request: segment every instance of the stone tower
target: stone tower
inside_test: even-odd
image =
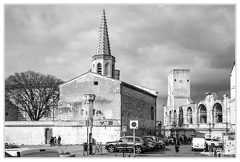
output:
[[[170,121],[178,121],[177,119],[179,115],[179,107],[186,105],[190,103],[190,70],[188,69],[173,69],[168,75],[168,96],[167,107],[169,114],[169,116],[173,119]]]
[[[107,23],[106,19],[105,10],[103,10],[103,12],[100,27],[99,32],[99,36],[98,40],[96,53],[92,58],[92,71],[101,75],[111,78],[119,79],[120,73],[120,71],[119,70],[115,70],[115,57],[111,55],[111,51],[110,46],[108,32]]]

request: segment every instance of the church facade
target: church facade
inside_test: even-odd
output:
[[[218,137],[222,137],[223,132],[228,132],[233,125],[235,125],[235,121],[234,114],[230,112],[236,108],[230,105],[230,100],[227,95],[223,95],[223,100],[218,99],[218,97],[216,93],[207,92],[204,99],[198,103],[194,103],[191,99],[190,92],[190,69],[173,69],[168,76],[168,97],[167,104],[164,108],[164,130],[166,136],[177,137],[181,137],[185,136],[189,138],[194,136],[211,137],[217,136]]]
[[[120,80],[120,71],[115,69],[116,58],[111,53],[106,18],[104,10],[101,22],[96,54],[92,58],[92,69],[86,73],[60,85],[60,98],[58,106],[58,120],[63,121],[79,121],[84,120],[85,112],[83,105],[83,99],[80,97],[86,94],[93,94],[96,96],[93,105],[93,125],[104,128],[110,126],[119,126],[119,136],[120,138],[122,127],[128,128],[124,135],[132,135],[132,130],[129,129],[129,124],[130,120],[139,120],[139,129],[135,131],[137,135],[150,134],[155,134],[156,116],[156,104],[157,92],[150,89],[130,84]],[[115,140],[118,137],[114,137]]]

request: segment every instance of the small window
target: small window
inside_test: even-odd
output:
[[[176,81],[176,79],[173,80]]]
[[[98,85],[98,81],[94,81],[94,85]]]
[[[189,79],[186,81],[189,82]]]
[[[101,63],[98,63],[97,66],[97,72],[98,74],[102,74],[102,67]]]
[[[154,107],[151,107],[151,120],[154,120]]]
[[[6,112],[6,116],[8,116],[8,112]]]

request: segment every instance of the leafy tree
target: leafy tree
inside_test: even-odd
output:
[[[59,93],[58,86],[59,84],[63,83],[63,81],[51,75],[46,75],[39,73],[31,71],[26,71],[28,72],[16,73],[13,75],[11,75],[5,79],[5,98],[7,98],[11,103],[19,108],[22,112],[26,112],[32,121],[37,121],[43,117],[47,112],[51,111],[51,106],[56,105],[59,97]]]

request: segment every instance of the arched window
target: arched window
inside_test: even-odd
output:
[[[175,109],[174,111],[174,112],[173,116],[174,114],[173,119],[173,125],[174,125],[178,124],[176,123],[177,119],[177,113]]]
[[[179,126],[181,126],[183,125],[183,109],[181,108],[179,108],[179,124],[178,122]]]
[[[222,123],[222,108],[221,104],[217,103],[216,103],[213,108],[213,122],[218,123]]]
[[[112,76],[114,79],[115,75],[114,77],[115,73],[115,68],[113,63],[112,65]]]
[[[106,63],[105,66],[105,74],[103,75],[108,76],[109,74],[109,69],[110,71],[109,67],[109,63]]]
[[[206,108],[202,103],[199,107],[198,113],[199,115],[199,121],[197,122],[202,123],[207,123],[207,112]]]
[[[172,112],[170,110],[169,115],[169,125],[172,125],[172,119],[171,121],[172,117]]]
[[[154,107],[151,107],[151,120],[154,120]]]
[[[187,112],[187,120],[188,124],[192,124],[193,123],[192,118],[192,108],[190,107],[188,107]]]
[[[102,67],[101,63],[98,63],[97,66],[97,72],[98,74],[102,74]]]

